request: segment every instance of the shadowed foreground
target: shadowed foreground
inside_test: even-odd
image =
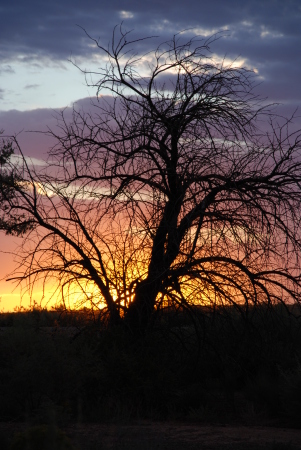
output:
[[[301,442],[301,330],[298,309],[268,308],[253,310],[248,319],[233,309],[217,311],[195,310],[198,321],[194,325],[184,311],[171,311],[162,315],[143,340],[125,333],[123,328],[106,328],[97,317],[92,318],[85,312],[50,311],[35,309],[31,311],[0,315],[0,449],[22,450],[28,446],[27,439],[40,439],[37,449],[42,450],[44,437],[49,435],[48,427],[63,430],[67,436],[58,433],[57,437],[65,446],[61,450],[131,449],[232,449],[295,450]],[[15,434],[25,430],[27,434],[18,437],[23,447],[9,447]]]
[[[231,450],[294,450],[301,449],[301,435],[299,430],[278,428],[235,426],[215,426],[177,423],[173,422],[159,423],[141,421],[130,425],[120,424],[84,425],[77,425],[66,427],[64,431],[70,444],[70,448],[81,450],[141,450],[178,450],[182,449],[189,450]],[[12,436],[25,429],[25,424],[0,423],[0,440],[2,437],[2,449],[6,450],[13,441]]]

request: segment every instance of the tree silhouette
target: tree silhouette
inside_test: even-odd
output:
[[[17,184],[21,182],[20,173],[10,162],[10,160],[14,153],[13,142],[9,139],[3,139],[0,150],[0,207],[1,205],[0,214],[0,229],[6,231],[7,234],[12,234],[21,235],[31,229],[31,220],[27,221],[22,213],[15,216],[11,208],[10,204],[15,195],[16,191],[15,189]],[[0,135],[4,133],[1,129]]]
[[[5,197],[6,223],[30,224],[20,255],[20,273],[15,274],[16,279],[34,283],[37,279],[54,276],[64,295],[76,284],[82,292],[83,298],[106,313],[110,323],[125,323],[131,330],[142,332],[149,326],[156,311],[171,305],[189,309],[194,305],[235,305],[247,313],[251,306],[263,303],[300,302],[300,239],[301,183],[300,133],[290,133],[290,119],[273,116],[272,111],[254,92],[254,74],[247,69],[215,61],[209,51],[217,36],[205,41],[195,37],[185,42],[181,33],[146,55],[138,56],[141,40],[131,40],[129,34],[121,28],[115,31],[108,49],[92,38],[94,44],[105,58],[106,64],[98,73],[85,72],[86,78],[97,91],[97,100],[87,113],[74,107],[71,123],[62,112],[59,121],[59,131],[49,130],[49,134],[56,139],[56,144],[49,152],[48,167],[40,170],[30,167],[23,156],[17,163],[10,162],[11,170],[23,180],[14,184],[14,195]]]

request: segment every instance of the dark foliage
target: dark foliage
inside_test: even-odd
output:
[[[50,410],[54,412],[56,423],[61,426],[72,422],[125,421],[136,418],[151,419],[177,419],[201,422],[219,423],[268,424],[291,426],[300,426],[301,394],[301,329],[297,315],[282,308],[275,308],[270,311],[257,309],[246,325],[241,315],[232,308],[226,311],[213,312],[200,310],[195,312],[199,324],[195,330],[185,311],[171,311],[159,319],[161,323],[142,339],[133,338],[123,328],[99,330],[94,323],[71,316],[63,318],[65,326],[61,326],[55,313],[46,313],[56,319],[52,326],[45,326],[45,318],[42,311],[14,315],[13,326],[1,327],[0,354],[0,420],[27,420],[34,424],[48,423]]]

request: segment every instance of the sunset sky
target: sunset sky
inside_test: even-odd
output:
[[[124,1],[116,0],[86,0],[81,2],[76,0],[54,0],[47,2],[32,0],[15,0],[11,2],[2,0],[0,4],[0,128],[7,134],[19,134],[19,141],[25,153],[33,158],[34,164],[40,164],[46,154],[50,144],[45,137],[30,132],[55,127],[54,111],[71,106],[75,101],[85,106],[89,104],[89,98],[95,95],[94,91],[86,86],[83,74],[70,61],[84,69],[95,70],[104,63],[82,28],[106,47],[110,40],[114,26],[123,22],[125,30],[133,30],[133,37],[159,36],[140,44],[142,54],[184,29],[187,36],[196,34],[207,37],[221,31],[223,37],[212,45],[213,56],[219,58],[226,57],[226,61],[235,60],[237,64],[253,69],[257,73],[258,84],[257,93],[280,105],[279,112],[289,116],[301,105],[301,0],[247,0],[240,2],[232,0],[165,0]],[[13,290],[13,284],[2,279],[14,268],[13,257],[6,254],[17,245],[19,239],[9,238],[0,232],[1,251],[0,256],[0,310],[12,309],[20,304],[20,288]],[[301,126],[301,120],[297,118],[295,126]]]

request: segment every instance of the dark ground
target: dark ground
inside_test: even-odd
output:
[[[172,422],[154,422],[142,421],[129,424],[116,424],[70,425],[63,429],[75,447],[79,450],[156,450],[193,450],[197,449],[206,450],[256,450],[287,450],[294,450],[301,449],[301,431],[296,429],[265,427],[227,426],[187,424]],[[26,425],[22,423],[0,423],[0,436],[10,439],[15,433],[26,429]]]

